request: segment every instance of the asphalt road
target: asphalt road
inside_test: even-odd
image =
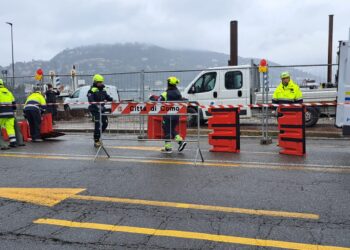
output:
[[[104,142],[111,158],[107,159],[102,151],[95,163],[93,159],[96,149],[92,147],[91,135],[66,135],[60,139],[36,143],[28,143],[26,147],[0,152],[0,249],[193,249],[338,249],[350,249],[350,140],[307,140],[307,155],[303,157],[280,155],[276,144],[261,146],[258,138],[242,138],[240,154],[210,153],[205,137],[200,143],[206,162],[194,164],[197,143],[190,144],[183,153],[163,154],[159,152],[162,142],[137,142],[134,135],[126,140],[109,140]]]

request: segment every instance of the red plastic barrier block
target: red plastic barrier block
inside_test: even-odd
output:
[[[45,113],[47,114],[43,114],[42,117],[40,132],[41,134],[45,134],[49,133],[53,131],[52,122],[52,114],[50,113]]]
[[[238,114],[234,113],[228,113],[224,115],[215,115],[209,118],[208,123],[208,128],[211,129],[218,131],[229,131],[236,130],[239,125],[239,118]]]
[[[299,128],[288,128],[288,125],[281,125],[279,137],[285,137],[300,138],[300,139],[304,138],[304,135],[305,129],[301,127]]]
[[[301,156],[305,155],[306,151],[305,134],[305,107],[284,107],[280,106],[278,109],[279,114],[278,123],[278,127],[280,131],[280,135],[278,136],[279,140],[279,147],[282,148],[280,152],[282,154],[294,155]]]
[[[21,133],[23,137],[23,141],[27,142],[30,137],[29,126],[27,122],[28,121],[23,120],[25,121],[22,121],[18,122],[19,128],[20,126]]]
[[[163,130],[162,129],[162,117],[160,116],[149,116],[148,119],[148,127],[147,131],[148,139],[161,139],[162,137]]]
[[[209,136],[209,144],[213,146],[213,148],[209,150],[212,152],[233,152],[235,153],[240,151],[240,131],[239,116],[240,108],[210,108],[209,111],[211,113],[212,117],[209,118],[208,124],[208,128],[213,129],[213,132]]]
[[[304,156],[306,153],[305,143],[305,139],[303,138],[294,138],[289,135],[288,136],[288,137],[281,135],[279,137],[279,147],[281,147],[282,148],[280,152],[280,154],[286,154],[291,155]]]
[[[287,107],[279,106],[278,111],[279,116],[278,119],[278,124],[280,125],[284,124],[293,125],[302,125],[305,118],[304,117],[305,107]]]
[[[29,137],[30,137],[29,133],[29,129],[28,125],[26,121],[22,121],[18,122],[18,125],[20,129],[21,133],[23,137],[23,140],[27,142]],[[5,129],[3,127],[2,132],[2,134],[3,140],[8,141],[9,139],[9,138]]]
[[[8,141],[9,139],[8,135],[5,128],[1,128],[3,129],[1,131],[3,140]]]
[[[163,117],[161,116],[148,116],[148,126],[147,133],[148,139],[163,139],[164,137],[164,133],[162,125],[163,123]],[[184,139],[186,138],[187,132],[187,117],[185,116],[180,116],[179,123],[179,124],[175,129],[178,134]]]
[[[217,107],[219,108],[213,107],[212,107],[208,109],[208,112],[213,116],[217,114],[217,115],[221,114],[234,113],[238,112],[239,114],[240,110],[239,108],[223,108]]]
[[[212,152],[229,152],[236,153],[240,151],[240,138],[239,134],[238,137],[235,132],[231,132],[225,131],[226,132],[220,131],[216,131],[214,132],[209,134],[209,144],[213,146],[213,148],[209,150]]]

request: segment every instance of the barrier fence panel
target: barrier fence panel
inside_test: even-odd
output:
[[[156,71],[143,71],[112,73],[106,74],[102,73],[105,78],[105,84],[115,86],[118,88],[120,100],[141,102],[147,101],[150,95],[160,95],[166,88],[166,81],[168,77],[173,75],[180,79],[179,89],[182,90],[189,84],[202,69],[192,69],[188,70]],[[267,102],[271,102],[271,97],[274,89],[280,81],[280,73],[283,71],[290,71],[293,79],[298,85],[303,87],[301,90],[307,95],[313,91],[305,88],[317,88],[322,83],[326,83],[327,75],[327,64],[315,65],[269,65],[270,85],[269,96]],[[76,108],[65,112],[66,105],[58,104],[59,116],[60,124],[65,128],[82,131],[86,128],[86,131],[91,131],[91,116],[87,109],[87,104],[83,107]],[[74,88],[83,85],[92,85],[92,74],[80,74],[78,69],[74,77],[70,74],[56,74],[53,79],[50,75],[44,75],[42,83],[50,83],[59,84],[65,86],[63,93],[58,102],[63,103],[63,99],[74,93]],[[32,89],[32,86],[38,83],[33,75],[15,77],[15,85],[13,90],[17,103],[24,103],[26,98]],[[111,127],[116,127],[112,119],[127,119],[126,124],[132,126],[134,133],[142,138],[146,136],[147,119],[143,116],[129,118],[111,117]],[[323,106],[326,115],[335,113],[334,106]],[[260,84],[258,78],[254,83],[255,89],[250,91],[261,92],[262,84]],[[8,76],[3,80],[10,86],[12,81],[12,77]],[[222,96],[220,92],[215,104],[220,104]],[[332,71],[337,73],[337,65],[332,65]],[[261,113],[253,111],[252,115],[259,116]],[[256,103],[262,103],[257,95]],[[21,114],[21,105],[17,114]],[[138,130],[136,127],[136,123],[138,118]],[[335,82],[335,75],[331,82]],[[311,102],[319,102],[317,99]],[[231,94],[228,98],[233,99]],[[272,121],[276,123],[275,117]],[[258,93],[251,93],[253,96]],[[248,82],[243,82],[244,86]],[[247,97],[247,102],[249,102],[249,97]],[[227,104],[237,104],[232,102]],[[334,100],[326,100],[329,102]]]
[[[102,125],[100,122],[101,145],[96,152],[95,159],[96,160],[102,149],[110,158],[110,155],[102,141],[126,140],[127,141],[145,141],[162,142],[167,141],[177,143],[182,140],[187,143],[194,143],[196,148],[195,162],[197,162],[198,156],[203,163],[204,159],[201,151],[200,142],[200,125],[198,122],[196,129],[196,133],[188,133],[188,119],[193,116],[199,119],[199,114],[187,113],[187,108],[188,104],[184,102],[121,102],[117,103],[112,103],[112,108],[110,113],[100,113],[100,120],[101,122],[104,115],[108,118],[110,127],[102,134]],[[143,127],[147,132],[147,136],[143,137],[140,137],[140,125],[139,123],[142,116],[144,122]],[[167,137],[164,130],[167,125],[170,137]],[[102,108],[102,104],[99,104],[100,111]],[[182,138],[176,138],[177,134]]]

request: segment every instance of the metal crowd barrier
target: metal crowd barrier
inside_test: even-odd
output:
[[[113,132],[107,130],[102,134],[102,122],[100,122],[101,144],[98,148],[94,160],[95,162],[101,151],[105,152],[108,158],[110,158],[110,154],[105,146],[103,142],[106,141],[124,140],[131,141],[151,141],[155,142],[160,141],[166,141],[175,142],[175,139],[165,139],[162,130],[162,122],[164,116],[179,116],[179,123],[176,128],[179,135],[184,138],[184,141],[188,143],[194,143],[196,146],[196,154],[194,160],[196,164],[199,157],[202,163],[204,160],[200,144],[200,110],[196,113],[187,113],[187,109],[188,103],[180,102],[122,102],[118,103],[111,103],[111,113],[105,113],[99,112],[100,116],[100,121],[102,121],[102,116],[107,116],[109,124],[113,123]],[[187,120],[192,117],[196,117],[197,121],[196,127],[197,133],[189,136],[187,133]],[[100,112],[103,108],[100,102],[98,105]],[[152,122],[158,124],[151,126]],[[186,137],[190,137],[192,139],[186,139]],[[145,120],[147,117],[147,123]],[[147,135],[145,134],[147,130]]]

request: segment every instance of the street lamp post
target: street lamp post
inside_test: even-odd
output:
[[[15,85],[15,79],[14,64],[14,54],[13,39],[13,23],[9,22],[7,22],[5,23],[11,26],[11,39],[12,55],[12,86],[14,89]]]

